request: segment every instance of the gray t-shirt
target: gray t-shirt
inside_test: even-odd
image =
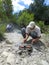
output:
[[[27,26],[26,29],[26,33],[28,33],[28,34],[33,32],[33,31],[36,32],[38,37],[42,36],[41,35],[41,32],[39,27],[37,26],[35,26],[35,27],[32,31],[29,26]]]

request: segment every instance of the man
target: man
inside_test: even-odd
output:
[[[30,35],[32,38],[32,43],[36,42],[40,39],[41,35],[40,27],[39,27],[34,23],[36,22],[31,21],[27,27],[26,28],[22,28],[22,34],[24,38],[23,42],[25,43],[29,37]]]

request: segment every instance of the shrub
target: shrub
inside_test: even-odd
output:
[[[6,28],[6,24],[0,24],[0,41],[1,41],[6,38],[4,38],[4,33]]]
[[[5,39],[3,33],[0,32],[0,41],[1,41]]]
[[[22,12],[22,13],[18,18],[17,23],[20,27],[22,25],[20,24],[28,25],[29,22],[33,20],[34,20],[34,14],[33,13],[31,14],[27,12]]]
[[[6,29],[6,24],[1,24],[0,27],[0,32],[4,33]]]
[[[45,32],[45,28],[44,21],[40,21],[36,23],[38,24],[37,25],[41,28],[41,32],[44,33]]]

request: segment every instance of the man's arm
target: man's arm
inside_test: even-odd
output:
[[[27,25],[26,30],[26,37],[24,38],[24,42],[26,42],[29,36],[30,30]]]
[[[24,39],[24,44],[26,42],[29,36],[29,34],[26,34],[26,37]]]

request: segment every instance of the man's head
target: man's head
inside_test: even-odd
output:
[[[31,21],[28,26],[30,29],[34,29],[35,27],[35,22],[33,21]]]

